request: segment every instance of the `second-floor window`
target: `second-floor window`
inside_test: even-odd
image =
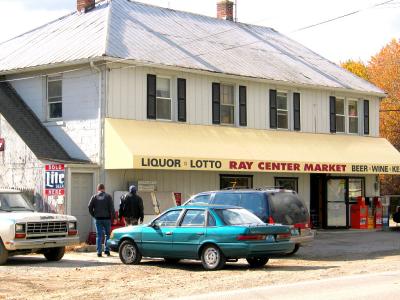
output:
[[[62,77],[60,76],[49,76],[47,79],[47,118],[50,119],[58,119],[62,118]]]
[[[280,129],[288,129],[288,108],[287,93],[285,92],[278,91],[277,94],[277,128]]]
[[[167,120],[171,120],[171,85],[170,80],[169,78],[157,77],[156,86],[156,118],[159,119]]]
[[[348,102],[348,123],[349,133],[357,134],[359,132],[358,129],[358,101],[354,99],[349,99]]]
[[[223,124],[234,125],[235,103],[234,98],[234,87],[233,85],[229,85],[221,84],[220,89],[221,87],[221,97],[220,112],[221,124]]]

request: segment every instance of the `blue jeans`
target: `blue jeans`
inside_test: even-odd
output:
[[[105,234],[104,245],[104,250],[105,252],[109,252],[110,250],[108,246],[107,247],[107,242],[110,237],[111,225],[111,220],[97,220],[96,218],[95,222],[96,230],[96,245],[97,253],[100,254],[102,253],[102,246],[103,234]]]

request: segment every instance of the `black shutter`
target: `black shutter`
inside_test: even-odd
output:
[[[364,100],[364,116],[363,120],[364,124],[364,133],[365,135],[369,135],[369,100]]]
[[[293,93],[293,102],[294,120],[294,130],[299,131],[301,130],[300,113],[300,93]]]
[[[336,131],[336,97],[332,96],[330,96],[330,131],[331,133],[335,133]]]
[[[272,129],[276,129],[277,127],[277,91],[275,90],[270,90],[269,92],[270,100],[269,98],[270,117],[270,128]]]
[[[147,74],[147,118],[150,119],[156,119],[156,75]]]
[[[178,78],[177,82],[178,88],[177,86],[178,96],[178,121],[182,122],[186,122],[186,79]]]
[[[247,126],[247,91],[246,86],[239,86],[239,122],[240,126]]]
[[[220,84],[218,83],[212,83],[212,123],[215,124],[220,124]]]

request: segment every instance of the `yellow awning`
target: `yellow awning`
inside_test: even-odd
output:
[[[335,134],[320,134],[250,129],[220,126],[192,125],[171,122],[126,120],[120,119],[105,119],[105,169],[153,169],[176,170],[204,170],[258,172],[298,172],[313,173],[400,174],[400,154],[387,140],[382,138]]]

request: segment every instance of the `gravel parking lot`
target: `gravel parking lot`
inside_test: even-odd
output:
[[[117,298],[124,299],[158,299],[170,297],[186,296],[217,291],[286,283],[345,275],[360,274],[371,272],[395,271],[400,269],[400,232],[348,231],[319,231],[312,246],[303,248],[295,256],[274,258],[262,269],[250,269],[244,260],[237,263],[229,263],[223,271],[207,272],[203,270],[200,263],[195,261],[184,261],[178,264],[168,264],[161,260],[143,260],[142,264],[135,266],[126,266],[121,263],[116,253],[111,257],[97,258],[95,253],[80,253],[70,252],[58,263],[47,262],[42,256],[36,255],[11,258],[7,265],[0,266],[0,299],[103,299]]]

